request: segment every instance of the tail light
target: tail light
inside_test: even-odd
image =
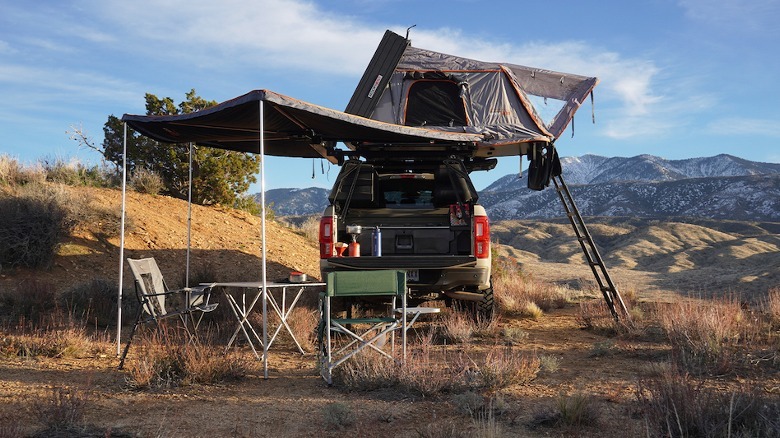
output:
[[[489,257],[490,253],[490,241],[489,222],[487,216],[474,216],[474,254],[476,258],[484,259]]]
[[[335,255],[335,249],[334,244],[335,240],[334,219],[332,216],[326,216],[321,218],[319,230],[320,258],[324,259],[332,257]]]

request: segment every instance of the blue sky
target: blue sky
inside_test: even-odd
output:
[[[98,143],[102,141],[102,127],[109,114],[144,114],[144,92],[181,101],[191,88],[209,100],[224,101],[254,89],[265,88],[334,109],[344,108],[386,28],[401,34],[412,24],[411,39],[414,46],[486,61],[508,62],[597,77],[602,80],[595,90],[596,124],[591,124],[589,102],[575,117],[574,138],[568,130],[557,143],[561,155],[633,156],[647,153],[674,160],[727,153],[755,161],[780,162],[780,56],[776,56],[780,45],[780,0],[690,0],[525,2],[513,1],[450,0],[445,2],[401,0],[281,1],[198,0],[136,1],[93,0],[24,2],[0,0],[0,152],[27,162],[49,157],[99,162],[99,155],[69,139],[68,131],[79,126]],[[318,162],[316,179],[311,180],[312,160],[268,158],[266,181],[269,188],[330,186],[337,168],[322,176]],[[517,158],[502,158],[496,170],[472,175],[480,189],[499,177],[518,170]]]

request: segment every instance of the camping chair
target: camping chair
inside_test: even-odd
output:
[[[210,312],[217,308],[218,303],[209,303],[212,285],[193,287],[174,290],[169,290],[154,258],[136,259],[127,258],[127,261],[134,276],[135,282],[135,290],[139,305],[134,325],[129,338],[120,359],[119,369],[123,368],[124,362],[135,333],[139,325],[151,322],[159,323],[159,320],[178,315],[191,338],[203,318],[203,312]],[[166,298],[173,295],[183,296],[183,307],[172,310],[166,308]],[[194,312],[201,312],[196,319]],[[192,324],[192,332],[187,325]]]
[[[328,273],[326,279],[326,290],[322,295],[323,299],[321,325],[322,332],[320,337],[321,373],[328,385],[332,385],[332,373],[335,368],[351,357],[369,348],[390,359],[396,359],[381,348],[387,334],[391,334],[393,350],[394,348],[394,330],[407,327],[406,296],[407,292],[405,271],[387,270],[377,271],[349,271]],[[358,318],[332,318],[332,297],[391,297],[392,304],[385,316]],[[344,334],[349,342],[334,351],[335,334]],[[406,330],[402,330],[402,341],[404,354],[406,350]],[[401,297],[401,308],[396,310],[396,299]],[[357,325],[370,327],[359,332],[355,329]],[[395,314],[400,314],[400,319]]]

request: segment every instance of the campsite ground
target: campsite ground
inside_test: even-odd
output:
[[[702,225],[655,223],[647,226],[635,223],[595,225],[596,239],[604,235],[611,252],[606,258],[619,287],[638,297],[647,320],[641,329],[619,334],[609,330],[584,330],[578,304],[574,301],[535,318],[503,314],[495,328],[464,343],[434,345],[438,355],[477,361],[489,351],[507,347],[507,332],[524,334],[512,347],[515,353],[555,358],[557,366],[544,369],[533,380],[488,394],[500,407],[487,420],[464,413],[456,393],[443,392],[427,396],[391,388],[368,391],[347,391],[342,387],[327,387],[317,373],[314,355],[297,355],[288,339],[283,338],[270,357],[269,381],[262,378],[262,368],[256,363],[245,378],[211,385],[194,384],[141,390],[130,387],[128,371],[118,371],[111,327],[98,329],[88,354],[56,357],[0,354],[0,437],[32,434],[43,427],[37,410],[50,401],[58,389],[74,390],[83,400],[84,422],[94,436],[173,436],[489,436],[499,429],[501,436],[645,436],[647,425],[637,396],[639,383],[657,377],[669,364],[671,347],[657,321],[664,305],[689,298],[685,292],[707,299],[708,291],[742,293],[739,300],[749,304],[777,285],[778,235],[767,227],[725,231]],[[115,282],[119,265],[116,230],[119,193],[114,190],[78,188],[78,196],[98,214],[75,230],[48,271],[6,270],[0,272],[0,290],[9,291],[30,282],[54,284],[60,291],[99,278]],[[259,220],[240,211],[195,206],[193,212],[193,269],[218,281],[255,280],[259,272]],[[525,223],[495,225],[495,236],[516,248],[503,247],[501,252],[511,264],[538,281],[567,285],[573,300],[591,299],[589,271],[566,238],[564,226]],[[161,196],[128,193],[127,256],[155,256],[168,280],[178,284],[186,248],[186,203]],[[317,277],[316,243],[284,227],[269,221],[269,278],[282,278],[293,269]],[[751,387],[773,400],[780,398],[779,346],[774,346],[775,364],[694,379],[702,386],[724,392]],[[582,400],[594,413],[583,426],[545,425],[545,420],[566,401]],[[339,423],[328,416],[327,406],[340,405],[354,420]],[[4,342],[14,333],[11,327],[3,327]],[[420,326],[435,329],[441,320]],[[126,273],[125,290],[133,290]],[[136,360],[135,349],[128,360]]]

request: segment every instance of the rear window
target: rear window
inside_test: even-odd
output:
[[[384,197],[385,204],[387,208],[433,208],[433,200],[434,180],[431,174],[406,174],[402,175],[392,175],[380,177],[379,182],[379,188]]]

